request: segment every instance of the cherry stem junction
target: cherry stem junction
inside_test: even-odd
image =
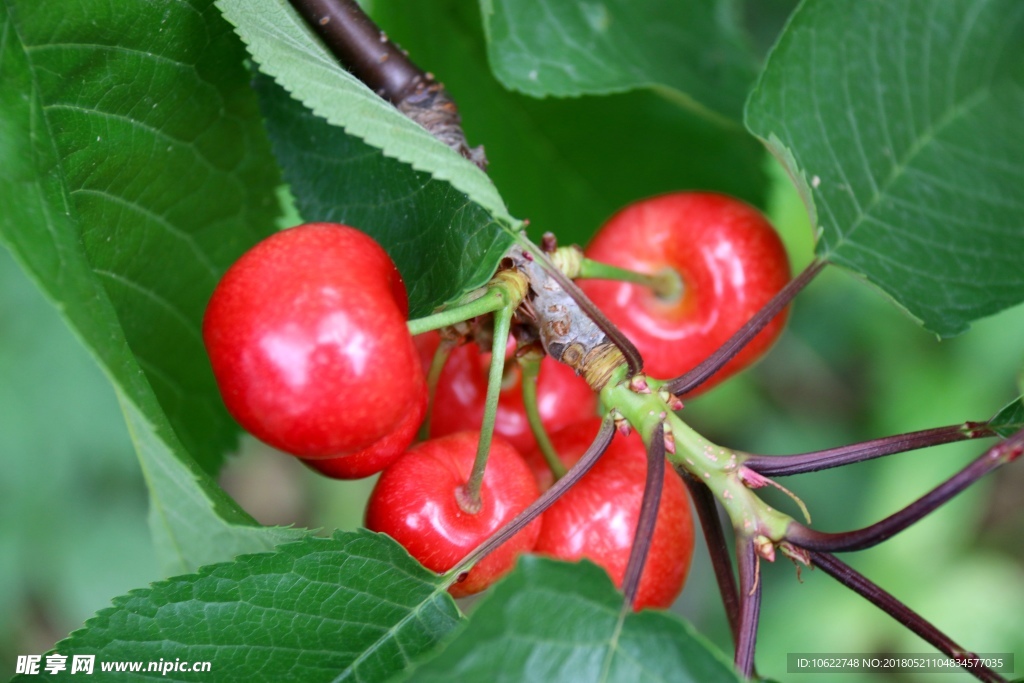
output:
[[[549,256],[523,234],[517,234],[517,240],[531,259],[537,262],[541,267],[593,322],[605,335],[611,343],[620,350],[627,364],[630,376],[640,373],[643,368],[643,360],[635,346],[580,289],[577,285],[562,272],[551,260]]]

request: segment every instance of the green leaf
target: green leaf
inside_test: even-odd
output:
[[[57,14],[34,2],[5,3],[0,12],[0,189],[0,239],[59,310],[114,385],[126,415],[152,495],[153,516],[163,519],[158,546],[174,568],[192,568],[197,560],[224,559],[227,552],[259,550],[297,532],[260,531],[191,458],[190,451],[205,455],[204,462],[211,469],[237,430],[219,403],[198,330],[203,308],[220,270],[272,224],[275,175],[267,172],[270,150],[257,131],[258,114],[230,30],[213,10],[187,5],[74,5]],[[160,40],[163,32],[178,38]]]
[[[234,445],[237,428],[220,401],[201,340],[200,323],[207,300],[221,273],[244,249],[273,230],[276,174],[240,61],[244,57],[228,27],[204,1],[166,6],[137,1],[115,5],[90,3],[54,13],[45,3],[16,2],[11,28],[23,42],[27,82],[11,96],[37,94],[40,103],[39,122],[51,134],[55,153],[50,170],[65,193],[67,206],[60,209],[75,223],[85,258],[113,304],[127,341],[182,441],[208,470],[214,470],[223,452]],[[9,223],[11,231],[21,231],[20,251],[52,249],[51,236],[29,236],[32,227]],[[39,276],[59,281],[61,273],[51,271]]]
[[[508,87],[535,97],[614,93],[639,88],[656,88],[668,97],[696,109],[738,121],[746,95],[754,77],[754,61],[738,27],[735,0],[603,0],[591,2],[562,2],[551,0],[539,3],[525,0],[481,0],[481,5],[489,41],[488,53],[495,75]]]
[[[686,623],[668,613],[657,611],[621,614],[622,599],[603,570],[589,562],[571,565],[535,556],[523,556],[514,572],[500,582],[476,607],[466,625],[439,655],[416,668],[408,678],[419,682],[440,681],[560,681],[571,680],[603,682],[671,681],[675,683],[735,683],[739,680],[729,663]]]
[[[998,435],[1004,438],[1008,438],[1024,428],[1024,397],[1020,397],[1003,407],[987,424],[995,430]]]
[[[513,239],[484,209],[449,184],[392,158],[311,112],[267,76],[258,76],[256,82],[273,148],[302,215],[308,221],[332,221],[354,226],[375,237],[387,250],[396,263],[408,288],[411,317],[422,316],[466,291],[486,283]]]
[[[234,561],[202,568],[198,573],[167,580],[122,596],[53,649],[60,655],[95,654],[97,674],[102,663],[121,662],[210,662],[209,672],[185,672],[122,674],[117,680],[209,681],[380,681],[404,669],[412,658],[429,649],[455,627],[461,617],[441,578],[423,568],[390,538],[364,531],[337,534],[332,539],[312,538],[279,547],[276,552],[241,556]],[[77,680],[67,674],[32,676],[29,680]]]
[[[836,0],[818,0],[802,3],[775,48],[747,107],[747,124],[789,168],[822,234],[816,249],[821,256],[870,280],[933,332],[946,337],[966,330],[969,322],[1024,301],[1024,195],[1019,191],[1024,173],[1024,136],[1019,135],[1024,99],[1024,5],[1016,0],[869,0],[853,3]]]
[[[402,114],[343,69],[286,0],[217,0],[217,5],[236,29],[262,72],[271,76],[314,113],[394,158],[447,182],[481,206],[497,220],[512,229],[519,223],[509,215],[501,198],[488,177],[473,164],[456,153]]]
[[[375,2],[374,17],[424,68],[438,75],[458,103],[469,142],[484,145],[490,162],[488,171],[514,214],[530,218],[530,233],[537,237],[550,230],[564,243],[586,243],[598,226],[623,205],[654,194],[693,188],[725,192],[762,206],[766,183],[762,170],[764,150],[755,138],[737,127],[724,127],[677,106],[647,89],[609,96],[538,100],[504,89],[487,67],[486,47],[476,4],[459,0],[421,0],[415,3]]]

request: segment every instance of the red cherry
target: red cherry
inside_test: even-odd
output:
[[[353,453],[325,459],[302,459],[303,463],[315,471],[332,478],[347,480],[365,478],[383,470],[403,454],[416,437],[427,408],[427,395],[424,391],[419,402],[411,407],[392,431],[365,449]]]
[[[460,507],[455,494],[469,479],[477,449],[480,432],[462,432],[417,444],[387,468],[382,474],[371,495],[366,512],[365,527],[392,536],[427,568],[440,573],[450,569],[492,534],[535,500],[539,494],[533,474],[519,453],[500,436],[493,439],[481,489],[482,508],[475,514],[469,514]],[[532,548],[540,530],[540,520],[535,520],[472,568],[464,580],[452,585],[449,590],[453,596],[460,597],[482,591],[511,569],[518,555]]]
[[[617,587],[621,586],[633,541],[646,480],[646,450],[638,434],[627,437],[617,433],[607,451],[590,471],[544,513],[535,552],[570,561],[588,558],[604,568]],[[668,608],[681,592],[690,566],[694,545],[694,528],[684,484],[674,471],[667,468],[654,532],[635,603],[636,610],[648,607]],[[600,426],[600,420],[596,418],[570,426],[550,436],[564,464],[568,467],[576,462],[593,440]],[[551,474],[539,453],[534,452],[527,459],[544,489],[551,485]]]
[[[436,388],[429,430],[431,438],[466,430],[479,429],[482,422],[491,354],[481,352],[478,345],[471,343],[453,349]],[[585,381],[569,367],[546,356],[542,361],[538,375],[537,400],[542,422],[549,432],[595,415],[598,397]],[[509,353],[501,389],[496,417],[495,432],[505,438],[523,454],[537,447],[526,417],[522,394],[522,372]],[[427,370],[439,343],[438,333],[432,332],[416,336],[415,341]]]
[[[682,295],[675,300],[662,299],[649,288],[630,283],[604,280],[579,280],[580,287],[638,348],[650,375],[667,379],[684,373],[709,356],[791,279],[786,251],[774,228],[757,210],[733,198],[713,193],[682,192],[655,197],[634,203],[616,214],[602,227],[584,253],[588,258],[636,271],[652,274],[673,267],[682,279]],[[783,331],[786,313],[777,316],[753,341],[700,388],[709,388],[758,359]]]
[[[426,390],[418,355],[406,325],[407,304],[403,282],[388,255],[372,238],[348,226],[315,222],[279,232],[256,245],[229,268],[215,290],[204,317],[203,334],[212,367],[227,408],[243,427],[270,445],[303,458],[326,458],[363,451],[391,434],[421,406]]]

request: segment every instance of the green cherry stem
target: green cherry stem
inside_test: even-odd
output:
[[[557,481],[524,510],[470,553],[454,567],[444,574],[449,585],[457,580],[483,558],[536,519],[587,473],[592,468],[607,449],[615,434],[615,428],[612,419],[606,418],[594,440],[577,462],[568,470],[565,476]]]
[[[457,491],[457,499],[460,507],[469,514],[476,514],[480,509],[482,504],[480,492],[492,440],[505,363],[505,344],[509,336],[512,317],[518,301],[499,309],[495,314],[492,349],[484,411],[476,457],[470,476],[466,484]]]
[[[668,302],[678,301],[682,296],[684,288],[680,275],[673,268],[665,268],[653,274],[643,273],[622,268],[586,258],[581,260],[578,278],[585,279],[597,279],[623,281],[648,287],[661,299]]]
[[[525,412],[531,430],[543,456],[556,481],[565,475],[567,471],[549,437],[541,419],[538,402],[537,387],[538,378],[542,357],[538,358],[531,354],[516,357],[522,372],[522,394]]]
[[[509,293],[506,288],[500,285],[494,285],[487,288],[482,295],[467,302],[458,304],[452,307],[417,319],[409,320],[407,324],[410,334],[414,336],[426,332],[462,322],[484,314],[493,313],[509,305],[510,301]]]
[[[683,282],[678,272],[671,268],[667,267],[655,273],[645,273],[624,268],[587,258],[579,246],[558,247],[551,255],[552,262],[570,279],[597,279],[630,282],[650,288],[660,298],[670,301],[678,300],[683,294]]]
[[[428,394],[428,406],[419,433],[420,440],[426,440],[429,436],[432,415],[437,386],[447,361],[457,344],[455,341],[442,337],[432,359],[426,379]]]

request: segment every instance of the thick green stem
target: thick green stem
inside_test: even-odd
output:
[[[467,482],[457,493],[459,506],[469,514],[476,514],[480,509],[482,504],[480,492],[493,434],[505,363],[505,346],[509,335],[512,316],[518,301],[496,311],[494,318],[494,329],[492,350],[484,412],[477,452],[472,471]]]
[[[661,390],[664,383],[658,380],[649,379],[645,382],[650,392],[642,393],[632,390],[621,374],[610,382],[601,393],[602,404],[618,411],[626,421],[648,438],[657,422],[664,422],[668,449],[667,457],[676,468],[684,470],[707,486],[726,511],[737,533],[748,537],[762,536],[776,543],[783,541],[793,518],[768,506],[751,488],[749,479],[745,475],[742,454],[715,444],[709,441],[684,422],[672,411]]]
[[[538,404],[537,385],[541,359],[525,356],[518,359],[522,374],[522,394],[526,417],[542,454],[556,481],[566,474],[566,469],[550,439],[542,422]]]

